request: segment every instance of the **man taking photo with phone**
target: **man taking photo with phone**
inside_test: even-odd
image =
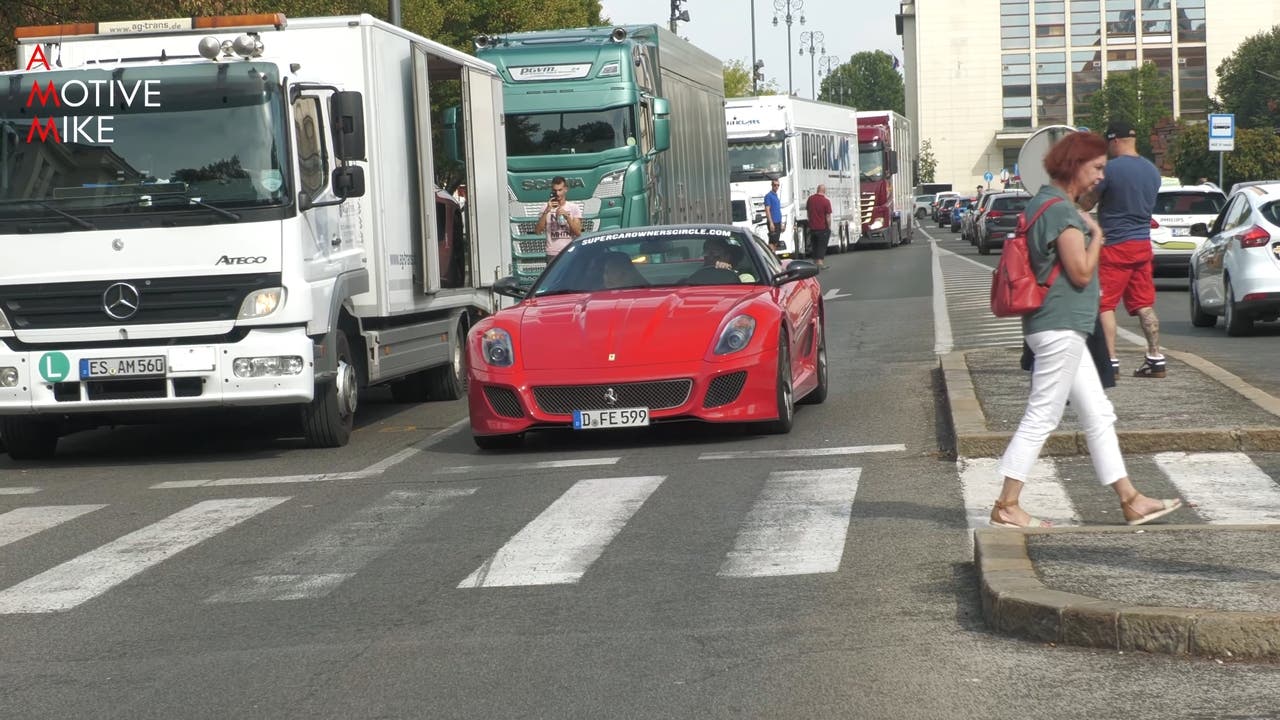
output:
[[[548,263],[582,233],[582,206],[578,203],[567,200],[567,181],[562,175],[552,179],[550,199],[543,209],[533,232],[537,233],[546,233],[547,240],[546,249]]]

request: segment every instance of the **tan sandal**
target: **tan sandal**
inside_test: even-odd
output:
[[[999,516],[999,511],[1009,509],[1014,507],[1018,507],[1018,503],[1005,503],[997,500],[991,513],[990,518],[990,524],[995,527],[1000,527],[1017,529],[1036,528],[1048,528],[1053,526],[1049,521],[1041,520],[1033,516],[1029,516],[1029,520],[1027,525],[1021,525],[1003,520]]]
[[[1145,515],[1139,513],[1130,505],[1139,495],[1129,500],[1121,502],[1122,511],[1128,525],[1133,526],[1145,524],[1165,516],[1182,507],[1183,503],[1181,499],[1161,499],[1162,508]]]

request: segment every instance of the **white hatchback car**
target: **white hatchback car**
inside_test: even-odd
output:
[[[1220,314],[1224,317],[1227,333],[1233,336],[1249,334],[1255,321],[1273,321],[1280,318],[1280,180],[1235,184],[1226,207],[1205,231],[1208,237],[1193,254],[1190,263],[1190,314],[1192,324],[1198,327],[1214,327]]]
[[[1167,185],[1159,189],[1153,216],[1151,235],[1153,246],[1153,271],[1158,274],[1186,275],[1191,254],[1205,241],[1204,237],[1191,234],[1191,227],[1197,224],[1211,225],[1226,203],[1226,196],[1216,185],[1206,185],[1193,186]]]

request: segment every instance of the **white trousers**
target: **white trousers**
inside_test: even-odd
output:
[[[1001,460],[1000,471],[1003,476],[1026,482],[1048,436],[1059,426],[1068,398],[1078,415],[1086,436],[1087,444],[1097,477],[1102,484],[1109,485],[1127,476],[1114,427],[1116,418],[1112,404],[1106,395],[1086,345],[1086,334],[1071,330],[1050,330],[1027,335],[1026,341],[1035,355],[1030,394],[1024,415]]]

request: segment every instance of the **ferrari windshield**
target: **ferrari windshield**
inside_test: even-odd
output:
[[[0,227],[21,229],[50,220],[81,229],[133,226],[158,213],[195,213],[201,221],[222,222],[247,210],[274,208],[277,216],[288,202],[290,186],[282,93],[278,72],[272,64],[249,62],[43,71],[11,74],[8,93],[0,95]]]
[[[690,285],[735,285],[764,283],[765,277],[754,254],[746,244],[751,241],[747,235],[720,228],[666,228],[649,231],[628,230],[609,232],[582,238],[563,251],[539,279],[532,292],[533,297],[560,294]]]

